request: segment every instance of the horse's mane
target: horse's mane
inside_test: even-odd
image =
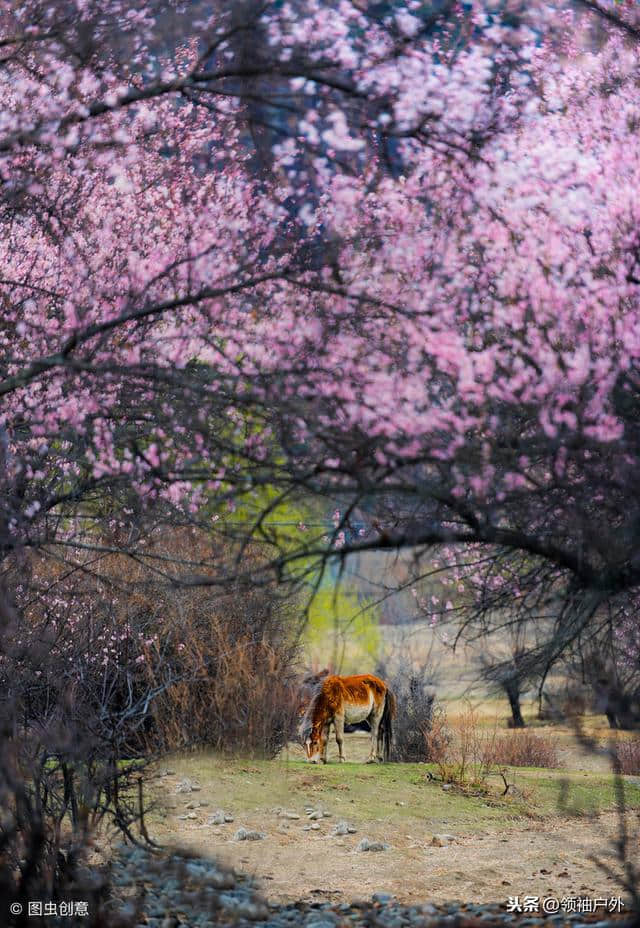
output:
[[[303,732],[307,729],[311,729],[313,722],[313,718],[317,702],[323,693],[324,679],[315,684],[312,690],[310,698],[306,709],[301,719],[299,726],[299,731]]]

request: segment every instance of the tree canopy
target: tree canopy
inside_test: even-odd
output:
[[[27,545],[99,544],[88,528],[107,495],[109,519],[120,524],[142,502],[163,505],[192,520],[213,520],[211,505],[228,510],[269,499],[241,529],[273,544],[273,564],[285,573],[314,559],[342,559],[355,550],[478,544],[508,562],[511,591],[533,573],[570,604],[578,625],[606,602],[634,595],[640,581],[639,427],[640,287],[640,85],[638,27],[632,8],[584,3],[570,5],[327,2],[202,5],[103,3],[33,0],[3,12],[0,46],[0,208],[2,267],[0,302],[4,551]],[[278,549],[279,533],[264,515],[284,502],[316,497],[339,507],[333,531],[303,531]]]

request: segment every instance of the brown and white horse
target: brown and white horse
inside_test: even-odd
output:
[[[396,712],[396,701],[392,692],[384,681],[372,675],[345,676],[328,675],[318,685],[300,725],[300,736],[305,748],[308,761],[313,763],[326,762],[330,725],[334,725],[340,761],[344,762],[343,739],[345,727],[368,721],[371,731],[371,748],[367,762],[389,761],[392,736],[392,721]]]

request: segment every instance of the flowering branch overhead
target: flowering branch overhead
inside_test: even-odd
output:
[[[144,500],[201,521],[245,506],[245,530],[272,546],[272,565],[282,573],[311,558],[342,560],[364,550],[474,543],[530,554],[584,587],[617,594],[637,587],[640,346],[640,220],[638,48],[629,30],[612,29],[593,46],[589,26],[608,20],[592,10],[579,19],[521,6],[392,4],[384,15],[364,3],[263,3],[245,17],[231,4],[199,9],[188,23],[178,6],[141,8],[116,0],[97,11],[79,3],[33,1],[1,20],[0,210],[0,355],[6,498],[2,536],[3,550],[81,540],[100,498]],[[270,501],[305,497],[341,507],[336,531],[282,544],[265,516]]]

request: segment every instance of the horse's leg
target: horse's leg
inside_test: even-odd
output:
[[[334,719],[335,734],[339,752],[339,761],[344,763],[345,759],[343,749],[344,723],[344,715],[336,715]]]
[[[381,720],[384,709],[384,700],[380,707],[375,706],[368,718],[371,728],[371,743],[370,752],[366,762],[369,763],[375,763],[382,759],[378,753],[378,733]]]
[[[327,754],[331,722],[327,722],[325,726],[323,734],[324,734],[324,746],[322,754],[322,761],[325,765],[328,761]]]

